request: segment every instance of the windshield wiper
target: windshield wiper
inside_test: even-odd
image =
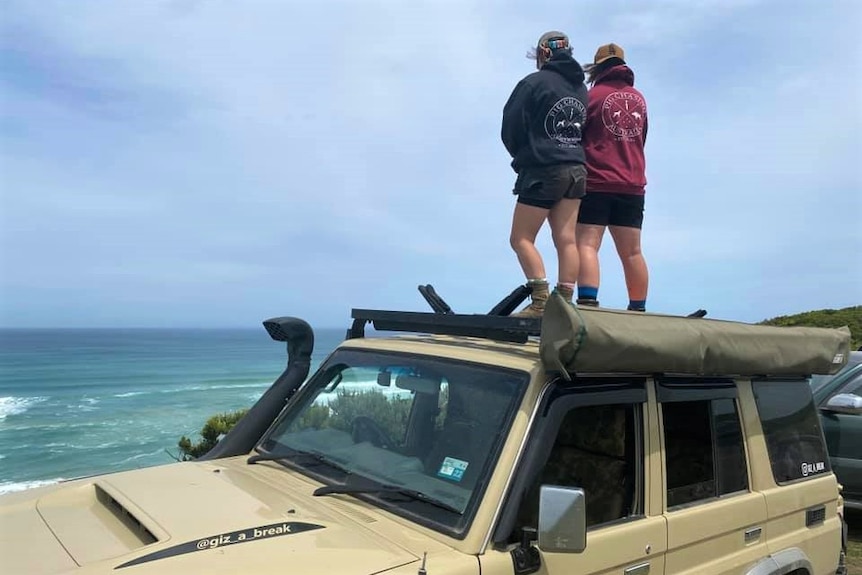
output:
[[[318,496],[332,494],[383,493],[401,495],[411,499],[418,500],[460,515],[464,514],[461,510],[447,503],[419,491],[388,484],[377,484],[361,486],[337,485],[324,485],[314,491],[313,495]],[[325,465],[349,475],[354,475],[350,469],[331,459],[321,452],[300,450],[295,449],[288,453],[275,453],[251,455],[246,462],[252,464],[263,461],[271,461],[283,459],[292,459],[296,456],[303,456],[311,459],[313,464],[320,464]]]
[[[331,494],[379,493],[394,494],[401,495],[412,499],[421,501],[442,509],[462,515],[463,511],[447,503],[426,494],[420,491],[401,487],[394,485],[381,484],[379,485],[358,486],[336,485],[329,485],[320,487],[313,492],[313,496],[319,496]]]
[[[247,461],[248,465],[263,461],[272,461],[284,459],[289,459],[293,460],[296,456],[302,456],[311,459],[311,465],[322,464],[342,472],[347,475],[351,475],[352,471],[318,451],[308,451],[295,449],[288,453],[280,453],[258,454],[250,456]]]

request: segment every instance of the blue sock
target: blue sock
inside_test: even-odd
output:
[[[630,300],[629,307],[628,305],[628,310],[644,311],[646,306],[646,300]]]
[[[577,294],[578,299],[597,299],[598,287],[586,286],[580,286],[580,284],[577,288]]]

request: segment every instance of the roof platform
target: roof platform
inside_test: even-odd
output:
[[[426,333],[430,334],[475,337],[517,343],[526,343],[530,336],[541,336],[541,318],[520,318],[508,316],[495,316],[479,314],[470,314],[414,312],[362,309],[353,309],[351,315],[353,322],[347,334],[348,339],[365,337],[365,325],[371,323],[376,330],[385,331]]]
[[[522,318],[509,315],[529,297],[532,288],[527,284],[520,285],[502,299],[485,314],[460,314],[455,312],[430,284],[418,286],[418,290],[434,312],[421,312],[354,308],[351,312],[352,324],[347,333],[347,339],[361,338],[365,336],[365,326],[370,323],[378,331],[406,332],[482,338],[515,343],[526,343],[530,337],[540,337],[542,322],[540,318]],[[701,309],[685,317],[691,318],[703,318],[707,312]]]

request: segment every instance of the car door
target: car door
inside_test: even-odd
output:
[[[557,387],[546,395],[546,401],[539,408],[526,449],[524,459],[517,472],[492,549],[480,556],[482,573],[497,575],[526,572],[548,575],[663,574],[666,540],[666,523],[657,507],[650,507],[648,494],[651,485],[660,481],[656,447],[650,445],[650,426],[645,379],[621,381],[617,378],[595,379]],[[587,534],[585,548],[581,553],[537,551],[535,569],[515,570],[514,553],[527,528],[537,528],[539,488],[543,485],[583,488],[585,493]]]
[[[843,492],[847,506],[862,509],[862,415],[848,414],[831,411],[825,406],[831,398],[839,394],[850,394],[862,396],[862,368],[856,370],[845,380],[832,389],[830,395],[823,397],[819,406],[823,430],[832,467],[838,480],[843,486]]]
[[[836,510],[838,501],[836,479],[832,472],[821,424],[808,382],[805,378],[759,377],[751,380],[750,388],[756,407],[757,421],[745,420],[751,429],[749,438],[754,450],[761,452],[765,447],[769,469],[762,468],[763,457],[756,459],[756,487],[765,497],[769,513],[765,530],[770,554],[774,556],[787,552],[799,555],[811,563],[811,573],[833,573],[840,553],[841,537],[841,522]]]
[[[677,378],[665,377],[658,380],[657,392],[661,414],[665,461],[665,496],[668,531],[668,546],[665,574],[670,575],[737,575],[768,554],[765,529],[767,516],[766,501],[762,494],[752,490],[735,382],[731,379]]]

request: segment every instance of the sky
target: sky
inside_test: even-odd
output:
[[[347,327],[352,307],[430,311],[416,287],[429,282],[457,313],[484,313],[525,279],[508,242],[515,176],[500,138],[501,110],[517,81],[535,69],[525,54],[543,32],[557,28],[569,34],[578,61],[589,62],[600,43],[621,44],[648,106],[650,122],[643,249],[650,271],[649,311],[684,314],[705,307],[710,317],[752,322],[805,310],[862,305],[862,48],[857,40],[862,4],[854,0],[605,0],[598,2],[479,0],[123,0],[3,0],[0,12],[0,327],[257,327],[270,316],[297,316],[318,327]],[[628,302],[619,261],[608,236],[601,252],[601,305],[624,308]],[[552,282],[556,280],[556,258],[546,225],[537,240]]]

